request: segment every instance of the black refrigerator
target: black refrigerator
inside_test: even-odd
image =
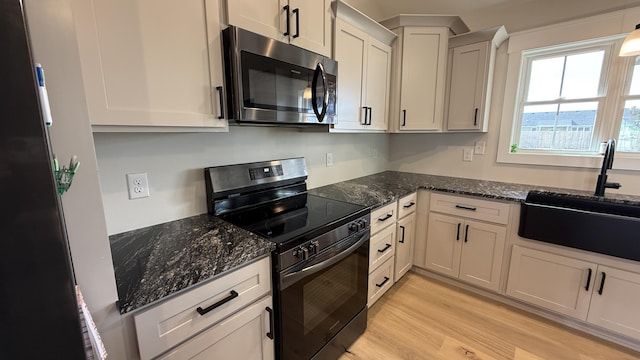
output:
[[[52,171],[52,156],[47,130],[42,119],[22,2],[18,0],[0,0],[0,96],[0,203],[2,207],[0,230],[0,359],[86,359],[82,331],[75,293],[75,282],[62,210]]]

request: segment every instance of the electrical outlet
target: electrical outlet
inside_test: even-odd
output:
[[[147,173],[133,173],[131,174],[126,174],[129,194],[129,199],[134,199],[146,197],[150,196],[148,184]]]
[[[475,142],[474,153],[478,155],[482,155],[485,154],[486,142],[487,141],[477,141]]]
[[[463,161],[470,162],[473,160],[473,152],[474,148],[470,147],[467,147],[463,148]]]
[[[326,166],[328,167],[333,166],[333,153],[326,153]]]

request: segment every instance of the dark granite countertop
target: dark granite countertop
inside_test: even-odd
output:
[[[616,194],[612,191],[607,192],[604,197],[595,197],[592,192],[577,190],[518,184],[493,181],[441,176],[393,171],[387,171],[309,190],[313,194],[368,206],[375,208],[389,203],[420,189],[425,189],[463,195],[476,196],[491,199],[520,202],[525,199],[529,191],[535,190],[554,193],[565,194],[576,197],[594,199],[611,202],[635,205],[640,205],[640,196]]]
[[[109,236],[118,291],[120,312],[124,313],[137,309],[201,282],[215,278],[222,274],[267,255],[276,247],[269,241],[226,222],[216,217],[205,214]]]
[[[274,243],[241,229],[216,217],[204,214],[110,236],[110,240],[119,297],[120,312],[124,313],[137,309],[201,282],[216,278],[222,274],[267,255],[275,248]],[[595,197],[592,192],[481,180],[391,171],[387,171],[309,190],[311,194],[376,208],[396,200],[419,189],[423,189],[509,201],[523,201],[531,190],[566,194],[572,196],[640,206],[640,197],[608,192],[605,197]]]

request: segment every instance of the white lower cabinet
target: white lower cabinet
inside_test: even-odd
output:
[[[394,263],[393,258],[390,258],[369,274],[368,287],[368,307],[371,307],[394,283]]]
[[[168,353],[158,358],[165,360],[177,360],[198,359],[207,360],[214,359],[261,360],[274,359],[273,329],[271,323],[270,313],[272,304],[271,296],[267,296],[260,301],[246,308],[180,345]]]
[[[410,270],[413,265],[413,247],[415,235],[415,221],[416,217],[415,212],[397,221],[396,237],[397,239],[395,253],[394,276],[395,283]]]
[[[513,247],[507,291],[507,295],[559,313],[571,316],[636,339],[640,339],[640,313],[637,309],[637,305],[640,301],[640,274],[568,257],[514,245]]]
[[[396,235],[397,201],[376,209],[371,212],[371,232],[369,258],[368,299],[367,304],[369,308],[394,284],[394,259],[396,243]]]
[[[462,280],[487,289],[498,291],[499,287],[506,234],[506,228],[504,227],[437,213],[430,213],[429,220],[426,250],[426,260],[425,267],[436,272]]]
[[[193,288],[134,315],[139,352],[141,360],[154,359],[161,355],[167,359],[272,359],[274,356],[270,313],[272,305],[271,295],[270,258],[267,257],[233,271],[219,278]]]

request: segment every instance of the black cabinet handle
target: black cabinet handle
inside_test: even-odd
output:
[[[407,110],[402,110],[403,114],[403,119],[402,126],[406,126],[406,116]]]
[[[474,122],[474,126],[477,126],[477,122],[478,110],[480,109],[476,108],[475,107]]]
[[[368,125],[372,125],[372,107],[369,107],[369,114]]]
[[[282,34],[285,36],[289,36],[290,34],[290,9],[289,5],[285,5],[283,8],[283,9],[286,13],[286,31]]]
[[[232,300],[238,297],[239,295],[235,290],[231,290],[230,295],[219,301],[208,307],[204,309],[202,307],[198,307],[196,310],[200,315],[204,315],[218,307],[219,307]]]
[[[297,8],[292,11],[296,16],[296,34],[291,37],[295,38],[299,37],[300,33],[299,26],[299,19],[300,13],[299,8]]]
[[[461,223],[458,223],[457,226],[457,230],[456,241],[460,240],[460,231]]]
[[[478,209],[475,207],[471,207],[459,205],[454,206],[458,209],[460,209],[472,211],[476,211]]]
[[[367,125],[367,120],[368,112],[369,108],[365,106],[361,108],[365,109],[364,110],[364,120],[362,124],[363,125]]]
[[[385,276],[383,281],[379,284],[376,284],[377,287],[381,287],[390,280],[390,278]]]
[[[383,222],[387,220],[393,216],[393,212],[389,213],[387,213],[386,216],[379,218],[378,217],[378,221]]]
[[[387,251],[392,245],[387,243],[385,247],[382,249],[378,249],[377,251],[381,253],[383,253]]]
[[[414,201],[410,201],[412,202],[403,205],[403,208],[409,208],[415,205],[415,202]]]
[[[405,241],[405,226],[399,226],[402,231],[401,241],[400,239],[399,242],[400,243],[404,243]]]
[[[585,288],[586,291],[589,291],[591,279],[592,274],[592,270],[590,267],[588,270],[588,275],[587,282]]]
[[[220,109],[220,114],[218,117],[218,119],[224,119],[224,108],[223,91],[223,87],[221,86],[217,86],[216,89],[219,95],[219,102],[220,106],[219,111]]]
[[[603,293],[604,286],[606,278],[606,273],[604,272],[602,272],[602,277],[600,286],[598,292],[599,295],[602,295]]]
[[[266,333],[266,335],[269,339],[273,340],[274,338],[274,322],[273,311],[270,307],[266,307],[265,310],[268,312],[269,316],[269,332]]]
[[[465,228],[465,235],[464,242],[466,243],[468,242],[469,224],[467,224]]]

